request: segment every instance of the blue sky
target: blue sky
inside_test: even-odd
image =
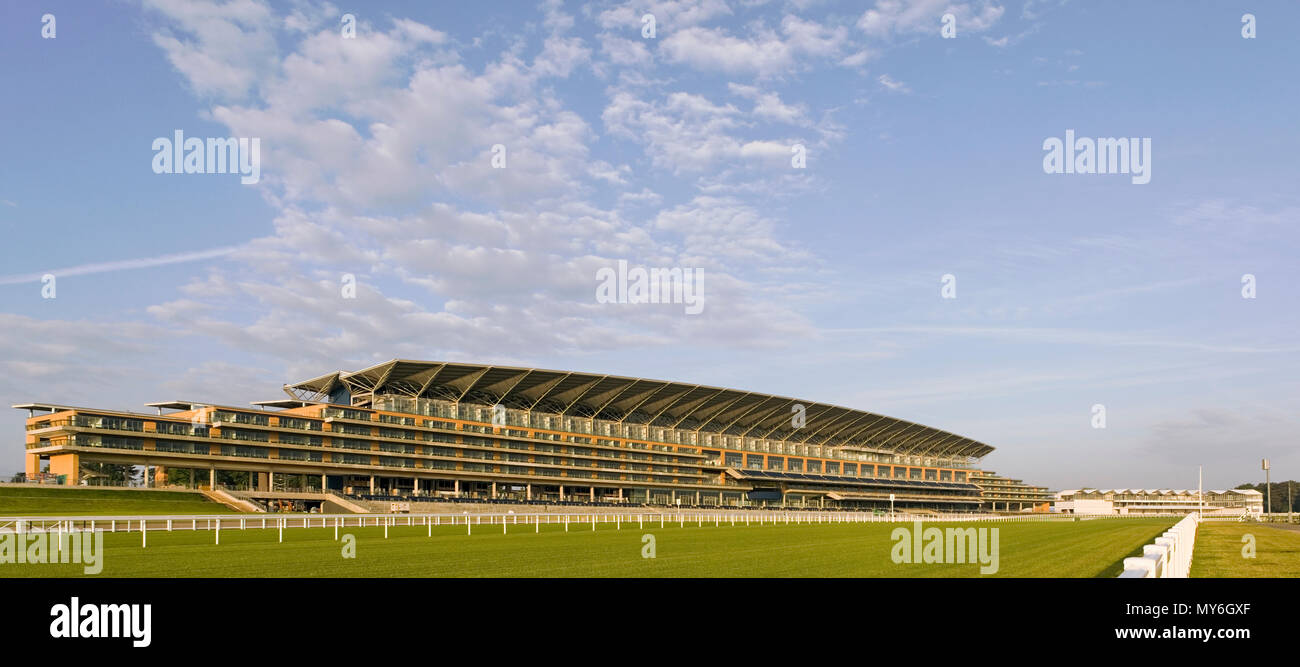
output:
[[[662,378],[778,393],[870,410],[951,430],[996,446],[986,467],[1054,487],[1191,487],[1203,462],[1209,487],[1256,480],[1259,457],[1271,456],[1277,477],[1295,477],[1298,384],[1296,271],[1300,137],[1294,127],[1300,47],[1288,34],[1300,11],[1290,2],[1151,3],[969,0],[480,3],[368,2],[362,7],[303,2],[5,2],[0,37],[6,94],[1,98],[0,245],[0,399],[137,409],[170,398],[237,403],[278,396],[280,383],[400,357],[508,364]],[[154,174],[152,141],[181,129],[190,137],[257,137],[262,145],[261,182],[243,186],[235,174]],[[597,303],[595,271],[617,264],[704,269],[706,309],[693,317],[674,305]],[[1134,186],[1127,175],[1044,174],[1042,144],[1072,128],[1078,136],[1150,138],[1151,183]],[[21,468],[21,412],[0,415],[7,439],[0,471]],[[340,298],[341,275],[357,276],[357,299]],[[42,299],[40,274],[57,276],[57,298]],[[492,145],[507,147],[508,168],[490,169]],[[957,277],[957,299],[940,298],[942,275]],[[791,168],[791,145],[807,147],[807,168]],[[1242,275],[1256,276],[1258,298],[1241,298]],[[1256,16],[1257,39],[1242,39],[1241,16]],[[1091,428],[1092,405],[1106,405],[1107,428]],[[342,14],[356,16],[356,38],[342,37]],[[953,14],[957,37],[941,38],[942,15]],[[656,16],[655,38],[642,37],[642,15]],[[55,15],[55,38],[41,38],[45,13]]]

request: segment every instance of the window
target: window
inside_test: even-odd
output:
[[[159,433],[177,435],[190,435],[192,431],[189,423],[167,422],[160,422],[155,422],[155,431]]]
[[[319,436],[312,436],[296,434],[281,433],[278,436],[280,443],[313,446],[321,446],[323,439]]]
[[[241,446],[234,446],[224,445],[221,448],[221,456],[230,456],[250,458],[269,458],[269,449],[263,447]]]
[[[213,422],[235,423],[265,426],[269,425],[269,416],[261,414],[238,413],[218,411],[213,414]]]
[[[209,446],[204,443],[176,442],[163,440],[157,440],[155,446],[156,450],[162,452],[193,454],[209,454]]]
[[[338,423],[333,424],[333,430],[336,432],[354,435],[363,435],[368,436],[372,433],[370,427],[350,424]]]
[[[767,462],[767,470],[784,470],[785,466],[785,459],[782,457],[768,457]]]
[[[406,458],[390,457],[380,457],[380,466],[390,467],[413,468],[414,466],[414,461]]]
[[[221,437],[225,439],[265,442],[269,440],[268,434],[264,432],[239,429],[224,428],[221,432]]]
[[[370,421],[370,413],[364,411],[344,408],[328,408],[322,412],[325,416],[352,420],[365,421]]]
[[[83,446],[113,448],[118,449],[143,450],[143,440],[132,438],[124,438],[112,436],[95,436],[85,436],[76,440],[74,444]]]
[[[322,431],[322,423],[318,421],[286,417],[279,417],[279,426],[286,428],[292,428],[296,429]]]
[[[74,425],[91,428],[97,428],[113,430],[144,431],[144,421],[137,419],[120,418],[110,417],[99,417],[91,416],[89,417],[78,417],[74,418]]]
[[[353,439],[341,438],[332,438],[332,446],[336,448],[352,449],[369,451],[371,448],[368,442]]]

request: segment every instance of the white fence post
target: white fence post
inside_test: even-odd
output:
[[[1154,540],[1153,544],[1144,545],[1142,557],[1130,557],[1124,559],[1124,570],[1118,578],[1185,578],[1189,577],[1199,519],[1196,514],[1188,514],[1162,535]]]

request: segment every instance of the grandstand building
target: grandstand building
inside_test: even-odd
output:
[[[396,360],[353,372],[338,371],[283,387],[289,398],[232,407],[181,401],[149,404],[157,415],[31,403],[12,406],[27,410],[26,474],[54,474],[66,484],[81,484],[91,462],[144,466],[146,484],[274,493],[328,493],[374,499],[391,497],[545,503],[590,502],[664,505],[977,511],[982,508],[1048,510],[1039,488],[977,470],[976,464],[994,448],[975,440],[927,426],[859,410],[753,392],[666,381],[585,373],[470,364]]]
[[[1077,514],[1126,515],[1188,513],[1203,510],[1203,514],[1223,516],[1261,515],[1263,511],[1263,494],[1252,489],[1209,490],[1201,494],[1197,490],[1175,489],[1085,489],[1060,491],[1057,495],[1056,511]]]
[[[1021,480],[1002,477],[991,471],[972,471],[971,481],[980,487],[984,504],[982,509],[990,511],[1022,511],[1028,509],[1038,512],[1049,512],[1055,498],[1054,494],[1046,487],[1033,486],[1025,483]]]

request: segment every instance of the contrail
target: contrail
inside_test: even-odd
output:
[[[7,285],[41,281],[44,275],[50,274],[58,278],[73,276],[144,268],[172,264],[204,260],[227,255],[236,251],[239,247],[231,246],[193,252],[171,254],[149,258],[142,258],[82,265],[36,273],[0,276],[0,285]]]

